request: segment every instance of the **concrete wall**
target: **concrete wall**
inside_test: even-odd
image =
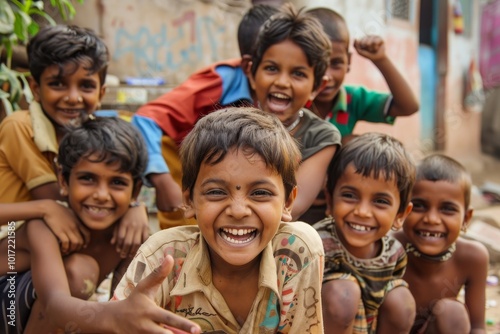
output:
[[[77,5],[77,15],[72,23],[92,28],[100,33],[108,45],[112,58],[108,72],[117,76],[121,79],[128,77],[159,77],[165,79],[168,85],[175,85],[181,82],[194,71],[217,60],[239,56],[236,34],[238,24],[243,14],[251,5],[250,0],[141,0],[88,0],[82,5]]]

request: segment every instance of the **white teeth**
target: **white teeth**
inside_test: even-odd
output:
[[[225,233],[229,234],[242,236],[243,235],[254,232],[256,230],[254,229],[232,229],[224,228],[222,229]]]
[[[99,214],[102,213],[108,213],[110,210],[106,208],[92,207],[89,206],[88,209],[90,211],[93,213]]]
[[[274,97],[276,98],[283,99],[289,99],[289,97],[287,95],[279,93],[274,93],[270,95]]]
[[[237,244],[241,244],[246,243],[254,239],[256,235],[255,233],[256,229],[236,229],[222,228],[222,233],[220,233],[221,237],[225,240],[231,243]],[[231,237],[230,235],[236,236],[240,236],[248,234],[249,234],[249,238],[242,240],[237,240]]]
[[[361,225],[353,224],[350,223],[349,226],[354,229],[358,231],[371,231],[373,228]]]
[[[444,234],[443,233],[435,232],[436,233],[430,232],[419,232],[420,235],[424,237],[429,237],[440,238],[444,236]]]

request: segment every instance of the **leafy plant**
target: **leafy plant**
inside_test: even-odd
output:
[[[55,25],[56,21],[44,9],[45,3],[41,0],[0,0],[0,55],[4,56],[5,62],[0,65],[0,100],[3,104],[6,113],[8,114],[19,108],[19,102],[23,96],[30,103],[32,96],[26,78],[30,73],[16,71],[12,69],[12,60],[15,46],[20,45],[24,45],[29,39],[37,34],[40,28],[39,23],[34,19],[39,16],[51,25]],[[57,9],[62,19],[66,21],[72,19],[76,12],[75,8],[70,0],[50,0],[50,5]],[[81,3],[85,0],[76,0],[77,2]]]

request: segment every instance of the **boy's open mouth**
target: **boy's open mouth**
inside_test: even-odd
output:
[[[346,223],[350,228],[355,230],[358,231],[363,232],[367,232],[371,231],[375,229],[374,227],[364,226],[366,225],[360,225],[352,223],[346,222]]]
[[[416,234],[419,236],[426,238],[443,238],[445,237],[445,233],[438,232],[422,231],[416,231]]]
[[[291,102],[291,98],[288,96],[284,94],[280,93],[270,93],[268,96],[268,105],[272,112],[282,112],[286,110],[289,106]]]
[[[221,237],[228,242],[236,244],[241,244],[246,243],[252,241],[256,237],[257,233],[257,229],[244,229],[226,228],[222,228],[218,231]]]

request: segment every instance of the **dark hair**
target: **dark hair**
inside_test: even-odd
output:
[[[276,171],[282,178],[285,189],[286,199],[297,184],[295,174],[301,160],[301,154],[295,140],[291,136],[276,116],[252,107],[229,107],[209,114],[200,119],[182,143],[180,151],[181,162],[183,167],[182,190],[190,190],[191,194],[201,166],[204,163],[214,165],[223,160],[228,151],[235,149],[240,149],[248,155],[256,154],[262,157],[268,167]]]
[[[323,29],[328,36],[331,42],[346,42],[349,46],[349,31],[346,23],[343,17],[337,12],[328,8],[320,7],[316,8],[312,8],[306,12],[317,18],[323,27]]]
[[[465,209],[468,209],[470,204],[471,188],[472,181],[470,175],[464,167],[458,162],[450,157],[440,154],[434,154],[424,158],[418,165],[416,179],[418,181],[424,180],[433,181],[445,181],[451,183],[461,184],[463,187]]]
[[[258,36],[252,56],[252,66],[251,71],[254,76],[262,60],[264,54],[269,47],[287,40],[291,41],[298,45],[303,51],[307,58],[309,66],[314,67],[314,81],[313,90],[319,88],[330,61],[331,48],[331,44],[321,25],[317,19],[301,10],[297,11],[292,4],[286,3],[279,12],[266,21]]]
[[[239,49],[242,56],[246,54],[251,55],[252,51],[260,29],[268,18],[278,12],[278,8],[264,4],[257,4],[250,8],[245,14],[239,24],[237,33]]]
[[[400,206],[398,212],[403,212],[410,201],[412,188],[415,182],[416,168],[413,160],[400,141],[388,135],[377,133],[366,133],[349,141],[334,157],[329,167],[327,177],[327,191],[333,195],[337,180],[341,177],[348,166],[352,164],[357,173],[365,177],[371,177],[375,178],[384,177],[386,181],[395,180],[400,196]]]
[[[88,161],[95,162],[104,162],[107,164],[113,164],[118,162],[120,166],[120,171],[126,173],[130,172],[134,181],[135,186],[145,170],[148,158],[145,143],[140,133],[129,123],[121,119],[114,117],[97,117],[93,116],[83,123],[78,127],[69,127],[68,132],[63,138],[59,146],[58,163],[61,168],[63,177],[68,181],[72,168],[82,159],[89,159],[90,156],[94,155],[93,159]]]
[[[27,46],[29,69],[34,79],[39,83],[41,75],[46,68],[56,64],[59,68],[59,72],[58,76],[63,77],[69,73],[64,73],[64,67],[69,64],[73,64],[75,72],[81,64],[91,74],[98,73],[101,85],[103,85],[106,75],[109,58],[108,50],[105,44],[92,30],[75,26],[58,25],[54,26],[47,26],[41,29],[30,41]]]

